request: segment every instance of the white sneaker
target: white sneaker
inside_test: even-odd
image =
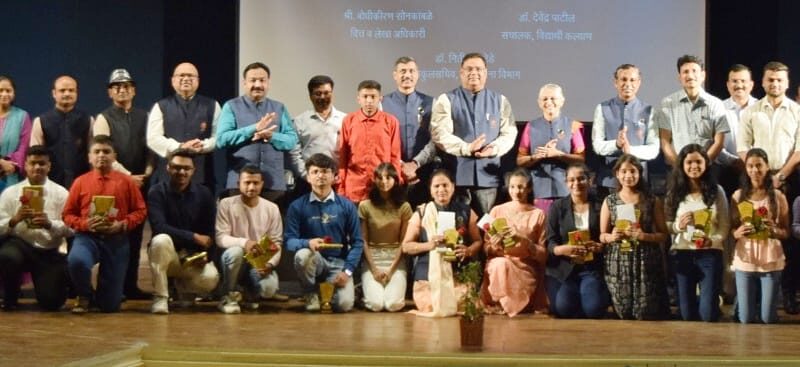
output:
[[[238,292],[230,292],[229,294],[223,297],[218,307],[220,311],[226,314],[239,314],[241,311],[240,307],[238,303],[241,299],[241,294]]]
[[[305,310],[311,312],[319,311],[320,309],[320,304],[319,297],[317,293],[310,293],[305,296]]]
[[[169,314],[168,297],[159,296],[155,296],[151,308],[151,313],[156,314]]]

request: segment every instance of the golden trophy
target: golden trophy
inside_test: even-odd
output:
[[[321,313],[332,313],[332,308],[331,303],[334,291],[334,285],[329,282],[322,282],[319,287],[320,296],[321,304]]]

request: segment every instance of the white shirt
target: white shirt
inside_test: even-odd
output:
[[[469,145],[472,142],[466,142],[460,137],[454,134],[454,124],[451,103],[446,93],[444,93],[434,100],[431,120],[431,133],[432,139],[438,148],[451,155],[468,157],[472,155]],[[513,148],[517,134],[517,129],[516,124],[510,104],[506,97],[501,94],[501,101],[499,129],[499,135],[495,140],[486,144],[494,146],[494,152],[498,157],[503,155]]]
[[[343,120],[347,114],[338,110],[334,107],[331,107],[331,112],[326,121],[315,110],[308,110],[299,115],[294,118],[294,126],[298,139],[298,143],[289,153],[295,173],[300,177],[306,177],[305,161],[315,154],[323,153],[338,161],[337,141]]]
[[[712,243],[710,248],[722,250],[726,239],[728,237],[730,229],[730,218],[728,201],[723,190],[718,184],[715,203],[708,207],[706,206],[701,195],[696,196],[688,195],[679,204],[676,212],[674,221],[667,221],[668,228],[673,235],[671,250],[692,250],[696,249],[692,236],[694,234],[689,232],[689,226],[684,230],[678,229],[678,219],[686,212],[707,208],[711,210],[710,223],[710,227],[704,231]]]
[[[43,190],[44,202],[44,211],[51,223],[51,229],[29,229],[25,221],[18,223],[13,229],[8,227],[10,220],[17,212],[21,205],[20,199],[24,187],[31,185],[27,179],[5,189],[0,196],[0,230],[0,234],[14,236],[37,248],[48,249],[54,249],[60,247],[65,237],[73,236],[73,232],[62,220],[62,213],[69,192],[63,187],[49,180],[45,181]]]
[[[165,158],[171,152],[178,149],[183,142],[180,142],[164,135],[164,127],[163,114],[159,106],[156,102],[148,115],[147,135],[146,139],[148,147],[162,158]],[[203,145],[202,153],[207,153],[214,150],[216,143],[216,135],[217,125],[221,109],[219,103],[215,101],[215,106],[212,125],[212,131],[210,137],[202,141]]]
[[[616,145],[616,136],[605,136],[605,126],[606,122],[603,116],[602,109],[602,104],[598,104],[595,109],[592,125],[592,136],[591,138],[594,151],[599,155],[604,156],[608,156],[618,153],[622,152]],[[656,158],[660,150],[660,142],[658,134],[658,128],[653,121],[653,112],[648,117],[645,144],[641,145],[630,145],[630,154],[635,156],[641,160],[648,161]],[[614,122],[619,124],[619,120]]]
[[[780,106],[774,109],[766,96],[742,112],[738,131],[737,152],[745,152],[754,147],[762,148],[769,156],[769,164],[771,169],[781,169],[793,153],[800,150],[800,105],[784,96]]]
[[[730,97],[723,101],[730,130],[725,137],[725,142],[722,150],[717,158],[717,162],[725,165],[729,165],[739,159],[736,146],[737,136],[741,114],[746,108],[751,106],[758,101],[758,100],[751,96],[749,96],[745,106],[741,106]]]

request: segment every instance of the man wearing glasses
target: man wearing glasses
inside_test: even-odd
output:
[[[219,274],[214,264],[208,261],[211,257],[209,253],[213,250],[216,204],[213,195],[206,187],[192,182],[194,171],[193,153],[186,149],[178,149],[169,154],[167,169],[170,179],[153,186],[147,195],[147,208],[153,234],[148,253],[154,288],[154,294],[151,312],[157,314],[169,314],[169,294],[168,277],[173,278],[177,294],[172,295],[182,303],[193,304],[196,296],[203,296],[211,292],[218,284]]]
[[[133,106],[133,100],[136,94],[135,82],[126,69],[114,69],[110,75],[108,85],[108,94],[113,104],[98,115],[93,126],[93,136],[106,135],[112,137],[112,144],[117,155],[114,169],[130,176],[139,188],[143,195],[147,192],[147,180],[153,172],[152,156],[146,146],[147,111]],[[129,242],[131,249],[124,287],[124,294],[127,299],[146,299],[150,297],[140,290],[137,285],[141,245],[142,241],[143,224],[128,231]]]
[[[192,63],[181,63],[174,70],[171,81],[176,94],[163,98],[154,105],[149,115],[147,131],[147,146],[159,156],[156,162],[152,184],[168,181],[165,158],[167,154],[179,148],[184,148],[196,154],[194,159],[195,167],[195,181],[209,188],[213,193],[215,188],[213,157],[209,153],[214,150],[216,125],[221,109],[219,104],[213,99],[197,94],[199,83],[199,74],[197,69]]]

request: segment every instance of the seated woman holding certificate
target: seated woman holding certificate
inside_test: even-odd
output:
[[[546,280],[551,314],[560,318],[603,318],[610,302],[607,287],[603,278],[603,246],[599,241],[599,220],[601,201],[589,194],[590,172],[583,163],[569,165],[566,172],[566,182],[570,195],[556,201],[551,205],[547,218],[547,257]]]
[[[719,302],[720,285],[722,281],[723,259],[722,250],[730,228],[730,217],[727,200],[724,192],[710,170],[711,163],[703,147],[697,144],[689,144],[680,151],[673,169],[669,177],[666,204],[666,214],[667,226],[672,234],[671,258],[677,287],[677,295],[681,318],[686,321],[700,320],[708,322],[718,321],[720,315]],[[700,290],[698,303],[697,286]]]
[[[414,278],[413,297],[419,315],[437,317],[451,316],[456,314],[459,297],[466,291],[466,287],[457,285],[453,274],[464,264],[478,257],[482,247],[482,241],[477,225],[477,215],[467,205],[453,199],[455,188],[455,181],[449,171],[441,169],[433,172],[430,181],[430,191],[433,201],[419,206],[409,221],[402,245],[403,253],[414,256],[413,280]]]
[[[648,184],[641,178],[642,166],[638,158],[624,153],[618,160],[613,169],[614,174],[619,182],[619,191],[608,196],[603,203],[600,216],[600,240],[607,246],[604,254],[605,270],[605,277],[615,311],[620,319],[653,320],[666,319],[669,315],[669,305],[666,289],[664,264],[661,245],[668,237],[664,219],[663,203],[659,199],[647,191]]]
[[[547,300],[544,284],[544,277],[546,256],[545,233],[545,213],[530,203],[531,186],[530,177],[525,169],[517,169],[508,176],[508,193],[512,201],[493,207],[484,225],[487,261],[481,293],[482,300],[491,313],[504,313],[512,317],[524,311],[547,312]]]
[[[736,240],[733,263],[736,280],[738,311],[738,317],[741,323],[750,323],[755,322],[772,323],[776,322],[777,294],[781,276],[786,262],[781,240],[787,239],[789,235],[788,203],[784,194],[773,186],[773,181],[769,171],[769,162],[766,152],[758,147],[747,151],[745,158],[746,178],[742,180],[741,188],[734,193],[731,200],[733,236]],[[757,297],[760,289],[760,300]]]
[[[401,187],[398,172],[391,163],[381,163],[374,171],[372,187],[368,195],[368,199],[359,203],[358,210],[364,242],[362,268],[362,283],[365,307],[372,311],[400,311],[405,305],[405,297],[407,281],[406,265],[400,248],[400,244],[412,213],[411,207],[405,199],[405,190]]]

